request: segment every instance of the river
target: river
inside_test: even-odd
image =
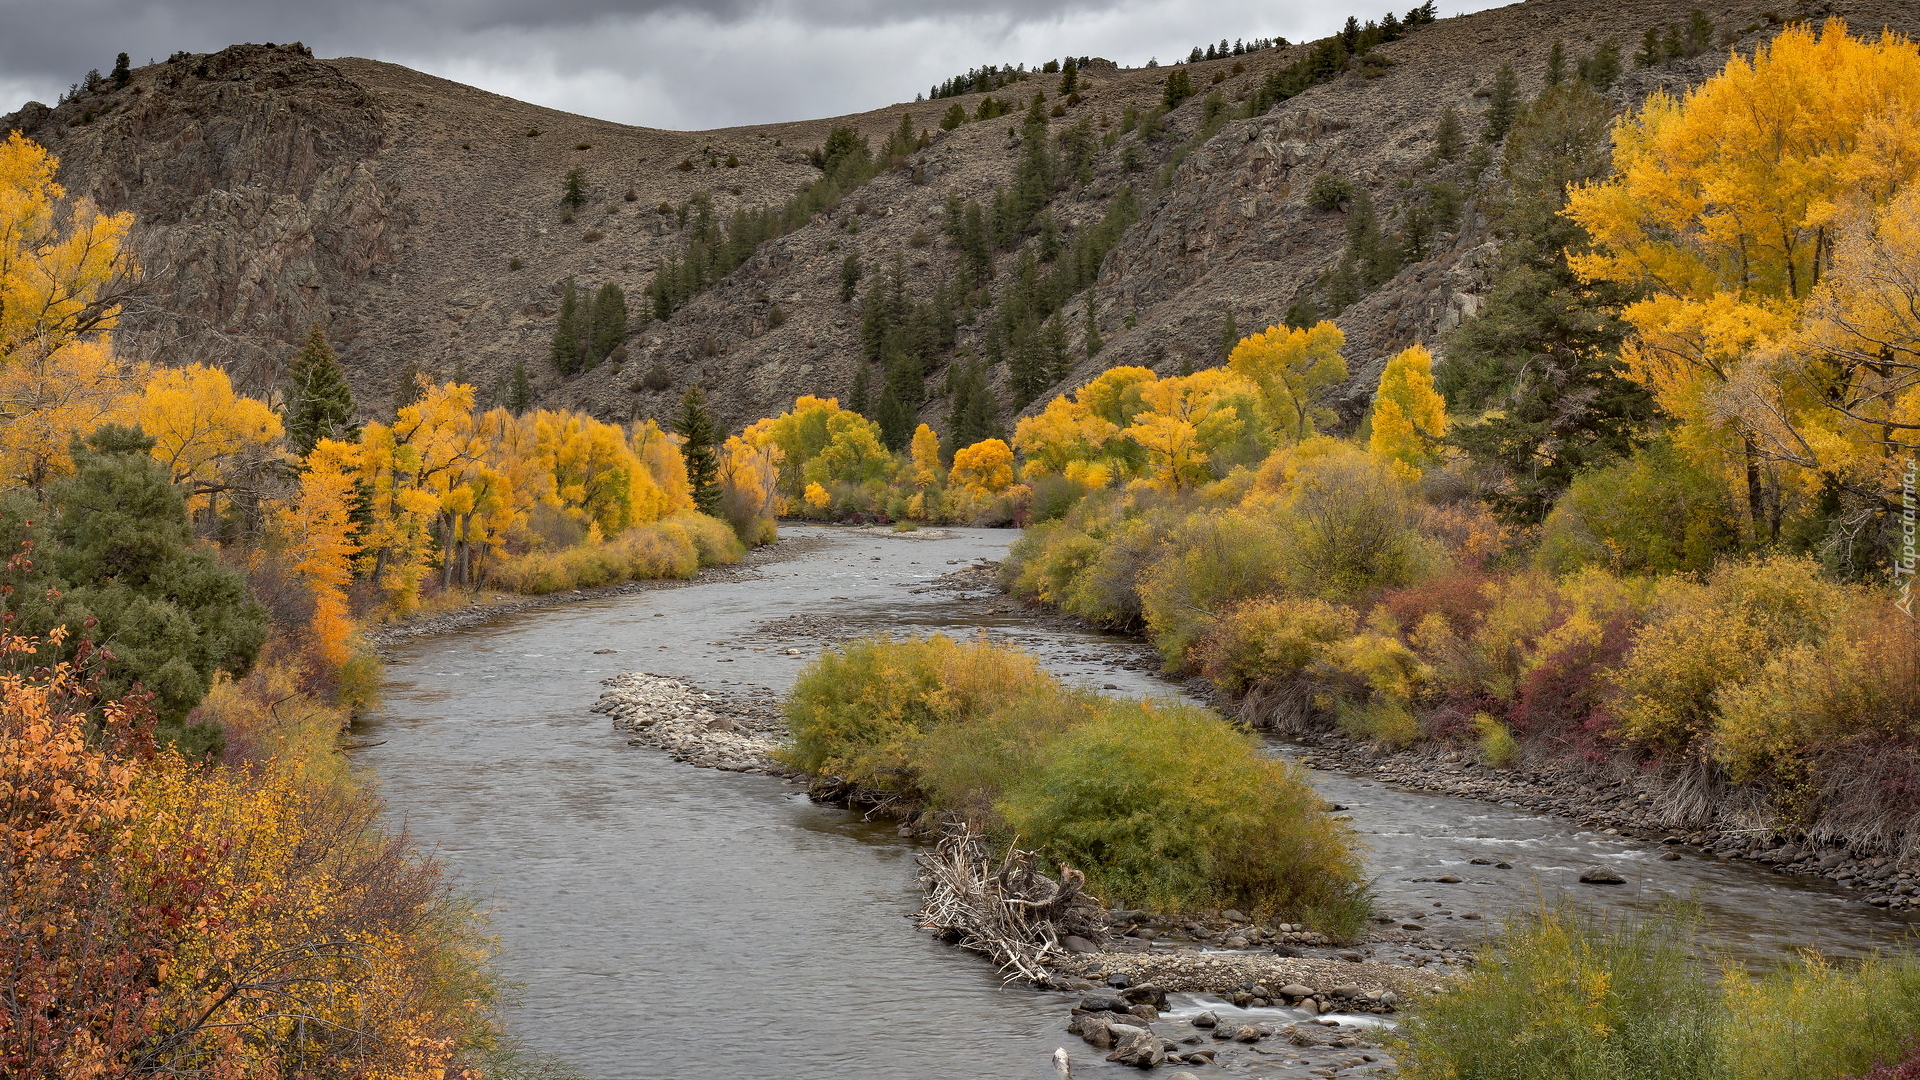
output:
[[[1034,650],[1057,675],[1113,693],[1168,696],[1177,690],[1144,669],[1139,644],[924,586],[960,565],[1004,556],[1012,531],[961,529],[904,533],[785,526],[812,548],[747,577],[603,598],[512,616],[391,648],[382,707],[358,729],[357,763],[375,772],[391,810],[489,910],[502,945],[498,968],[519,990],[507,1020],[518,1038],[600,1080],[1051,1079],[1054,1048],[1072,1048],[1078,1072],[1094,1054],[1062,1030],[1070,997],[1000,986],[987,964],[917,933],[905,919],[917,906],[912,849],[889,827],[811,803],[783,780],[686,767],[613,731],[606,717],[589,712],[604,679],[630,669],[680,677],[714,689],[783,691],[820,646],[755,633],[760,626],[797,615],[832,615],[864,631],[990,633]],[[1658,846],[1583,830],[1567,821],[1485,803],[1416,793],[1337,773],[1313,774],[1326,798],[1345,805],[1368,848],[1381,911],[1401,918],[1419,910],[1434,924],[1539,903],[1596,861],[1620,866],[1630,885],[1579,891],[1588,902],[1636,910],[1678,896],[1700,903],[1707,944],[1736,959],[1759,963],[1807,945],[1843,954],[1905,941],[1909,924],[1816,882],[1695,855],[1663,863]],[[1475,857],[1512,863],[1510,871],[1472,863]],[[1457,874],[1457,886],[1414,879]]]

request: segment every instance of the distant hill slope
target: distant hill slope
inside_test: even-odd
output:
[[[3,119],[59,154],[64,185],[140,218],[133,243],[145,276],[124,321],[120,348],[167,363],[220,362],[256,392],[274,383],[313,321],[328,329],[369,415],[387,412],[406,371],[464,378],[498,401],[517,362],[526,365],[538,403],[584,407],[607,419],[671,415],[683,387],[700,383],[732,426],[784,409],[801,392],[848,397],[859,352],[860,305],[840,301],[842,260],[856,251],[873,267],[901,260],[918,291],[955,274],[961,256],[941,233],[948,195],[980,199],[1015,174],[1019,114],[939,131],[939,119],[955,100],[973,113],[984,94],[890,107],[852,116],[693,133],[637,128],[544,109],[376,60],[316,60],[301,46],[243,45],[137,69],[126,87],[85,92],[56,108],[33,104]],[[1133,185],[1142,214],[1104,261],[1098,282],[1061,311],[1077,345],[1091,295],[1106,348],[1057,383],[1067,389],[1110,365],[1141,364],[1167,372],[1217,362],[1226,310],[1243,333],[1272,323],[1341,256],[1345,215],[1310,207],[1307,188],[1324,171],[1347,177],[1390,213],[1408,181],[1431,172],[1434,128],[1448,105],[1475,131],[1496,66],[1511,59],[1527,95],[1539,90],[1552,40],[1578,57],[1611,36],[1630,59],[1613,97],[1625,106],[1659,86],[1680,87],[1718,69],[1723,51],[1634,71],[1630,58],[1645,28],[1686,21],[1697,0],[1534,0],[1437,22],[1377,49],[1375,60],[1254,117],[1228,122],[1157,183],[1163,167],[1199,127],[1208,90],[1236,102],[1305,51],[1298,46],[1186,66],[1199,93],[1166,117],[1167,136],[1146,142],[1130,136],[1096,155],[1092,180],[1055,194],[1050,209],[1068,238],[1098,219],[1110,194]],[[780,203],[819,174],[806,155],[842,123],[883,144],[905,111],[932,144],[798,231],[766,243],[724,282],[661,322],[643,319],[644,292],[659,261],[684,243],[686,227],[672,209],[705,190],[719,213]],[[1493,247],[1471,207],[1455,233],[1341,315],[1354,376],[1348,411],[1356,410],[1389,350],[1438,335],[1474,309],[1487,286]],[[618,360],[565,380],[547,362],[562,280],[622,285],[634,316]],[[1057,134],[1089,115],[1117,129],[1125,108],[1157,105],[1169,70],[1094,67],[1080,80],[1082,100],[1049,123]],[[1898,0],[1816,3],[1811,14],[1844,16],[1857,31],[1920,28],[1920,6]],[[1706,7],[1717,28],[1749,44],[1775,29],[1763,1]],[[1036,88],[1055,104],[1059,76],[1039,76],[995,93],[1023,109]],[[588,202],[566,222],[562,181],[578,167]],[[984,317],[959,330],[957,348],[983,354]],[[945,416],[936,366],[923,415]],[[659,368],[669,385],[651,390],[639,376]]]

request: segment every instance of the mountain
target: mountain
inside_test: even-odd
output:
[[[1313,55],[1313,42],[1170,67],[1122,69],[1096,59],[1080,73],[1077,103],[1060,96],[1060,76],[1046,73],[989,93],[897,105],[849,116],[692,133],[625,126],[530,105],[384,62],[314,58],[303,45],[241,45],[135,69],[123,87],[106,80],[53,108],[35,102],[0,120],[56,152],[67,190],[138,216],[132,244],[143,273],[128,297],[118,347],[161,363],[218,362],[255,393],[277,384],[312,322],[328,330],[367,414],[387,413],[410,371],[465,379],[502,402],[516,365],[525,365],[537,403],[585,408],[606,419],[671,416],[683,387],[698,382],[731,426],[784,410],[798,393],[850,396],[860,355],[861,299],[841,300],[846,255],[863,257],[862,294],[897,260],[916,296],[959,276],[963,255],[943,230],[949,196],[979,199],[1015,179],[1023,151],[1022,112],[1041,90],[1051,146],[1087,117],[1097,138],[1089,175],[1043,195],[1063,244],[1093,227],[1122,186],[1134,189],[1140,213],[1101,262],[1095,284],[1060,305],[1072,365],[1047,372],[1045,397],[1119,363],[1170,371],[1218,362],[1227,311],[1242,334],[1282,320],[1340,259],[1354,200],[1318,210],[1309,193],[1324,173],[1366,192],[1388,224],[1436,177],[1467,193],[1498,178],[1497,156],[1437,161],[1434,132],[1450,106],[1474,144],[1498,65],[1512,62],[1524,97],[1540,90],[1554,40],[1578,59],[1613,38],[1628,59],[1609,95],[1624,108],[1658,87],[1684,88],[1721,66],[1725,42],[1750,47],[1788,18],[1841,15],[1858,31],[1920,27],[1920,10],[1899,0],[1802,4],[1783,13],[1742,1],[1707,9],[1716,47],[1637,70],[1631,60],[1645,30],[1688,22],[1693,0],[1531,0],[1414,28],[1264,113],[1207,124],[1210,109],[1232,118],[1271,73]],[[693,218],[680,211],[704,191],[721,222],[737,211],[777,206],[822,175],[809,156],[841,125],[882,147],[905,115],[930,141],[788,234],[763,242],[735,271],[661,321],[647,318],[645,292],[660,261],[684,247]],[[1471,198],[1454,226],[1437,232],[1415,260],[1340,313],[1353,380],[1342,401],[1354,416],[1387,354],[1410,341],[1434,339],[1478,307],[1497,248]],[[609,361],[568,379],[548,359],[566,279],[589,289],[610,281],[626,290],[631,318]],[[985,355],[989,317],[979,312],[927,366],[924,417],[945,429],[944,371],[957,355]],[[1186,72],[1197,93],[1166,115],[1159,136],[1119,135],[1129,110],[1151,111],[1172,72]],[[1046,241],[1037,234],[994,254],[993,301],[1002,303],[1021,255]],[[956,101],[972,117],[988,95],[1014,106],[1011,115],[939,129]],[[1090,296],[1105,347],[1090,359],[1079,351]],[[568,209],[565,178],[578,169],[582,205]],[[987,373],[1005,400],[1006,370]]]

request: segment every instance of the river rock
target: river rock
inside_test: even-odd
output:
[[[1456,875],[1450,874],[1444,874],[1433,879],[1436,883],[1447,884],[1453,884],[1462,883],[1462,879]]]
[[[1255,1025],[1241,1025],[1232,1034],[1232,1041],[1243,1043],[1256,1043],[1266,1036],[1265,1030]]]
[[[1191,1019],[1190,1023],[1195,1027],[1205,1029],[1217,1027],[1220,1021],[1216,1013],[1209,1010],[1201,1013]]]
[[[1201,1065],[1210,1065],[1214,1063],[1217,1052],[1211,1048],[1187,1052],[1183,1057],[1183,1061],[1188,1064]],[[1193,1076],[1190,1072],[1185,1074],[1175,1074],[1175,1080],[1181,1075]]]
[[[1121,996],[1113,994],[1096,994],[1083,995],[1077,1007],[1086,1012],[1099,1012],[1126,1013],[1131,1004]]]
[[[1245,914],[1235,909],[1227,909],[1221,913],[1221,917],[1227,921],[1237,923],[1247,923],[1249,920]]]
[[[1350,984],[1344,984],[1333,988],[1329,992],[1330,997],[1341,999],[1353,999],[1361,996],[1361,991],[1358,986]]]
[[[1581,872],[1578,878],[1579,883],[1599,885],[1617,885],[1626,883],[1626,879],[1620,874],[1609,867],[1603,866],[1592,866]]]
[[[1313,988],[1297,983],[1284,985],[1280,988],[1279,993],[1291,999],[1298,999],[1311,997],[1315,992]]]
[[[1067,935],[1061,941],[1062,947],[1072,954],[1086,954],[1098,952],[1099,947],[1087,939],[1076,935]]]
[[[1153,1006],[1148,1004],[1137,1004],[1130,1007],[1127,1013],[1149,1024],[1158,1020],[1159,1016],[1158,1010]]]
[[[1141,1068],[1150,1068],[1163,1062],[1166,1056],[1161,1039],[1146,1030],[1115,1027],[1115,1032],[1119,1037],[1112,1052],[1106,1060]]]
[[[1119,995],[1122,999],[1131,1004],[1146,1004],[1165,1009],[1167,1002],[1167,995],[1165,990],[1151,983],[1141,983],[1141,984],[1124,988]]]

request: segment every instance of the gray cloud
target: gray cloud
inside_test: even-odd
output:
[[[912,98],[932,84],[981,63],[1037,62],[1067,53],[1105,56],[1129,64],[1182,57],[1193,43],[1243,36],[1312,37],[1334,31],[1347,12],[1308,0],[622,0],[67,0],[56,15],[27,0],[0,0],[0,113],[32,98],[50,101],[90,68],[108,69],[116,51],[127,50],[136,64],[177,51],[207,52],[237,41],[304,41],[320,56],[357,55],[389,60],[514,97],[612,120],[674,128],[701,128],[843,114]],[[1454,0],[1447,11],[1492,7],[1497,0]]]

